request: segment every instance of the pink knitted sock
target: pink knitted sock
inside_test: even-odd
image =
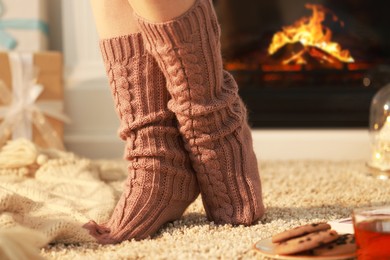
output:
[[[226,223],[250,225],[259,219],[264,213],[261,185],[257,162],[253,149],[251,133],[247,123],[246,110],[238,94],[238,88],[236,82],[228,72],[224,71],[220,50],[220,28],[212,5],[209,0],[197,0],[192,8],[179,17],[167,22],[153,23],[138,16],[139,25],[145,41],[145,46],[157,61],[167,80],[167,87],[172,97],[167,106],[175,113],[179,123],[180,131],[184,138],[194,168],[196,172],[205,208],[209,218],[217,223]]]
[[[144,49],[141,34],[135,34],[111,39],[102,40],[100,45],[117,111],[121,121],[119,132],[121,138],[127,142],[125,156],[129,163],[129,174],[124,191],[109,221],[104,224],[99,225],[92,221],[84,225],[101,244],[116,243],[133,238],[142,239],[154,234],[163,224],[180,218],[187,207],[199,194],[197,181],[177,127],[177,122],[173,113],[167,109],[167,104],[170,97],[166,89],[166,81],[156,62]]]

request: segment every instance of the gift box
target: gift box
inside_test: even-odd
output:
[[[64,149],[63,142],[63,126],[64,122],[69,122],[69,118],[63,113],[63,71],[62,54],[58,52],[43,52],[31,53],[9,52],[0,52],[0,148],[9,139],[25,138],[31,140],[39,146],[47,148],[51,148]]]
[[[43,51],[48,49],[48,25],[46,0],[0,0],[0,50],[27,51]]]

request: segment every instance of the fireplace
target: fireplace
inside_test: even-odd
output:
[[[390,33],[386,33],[390,25],[390,20],[387,16],[388,4],[384,1],[351,0],[335,1],[310,1],[296,0],[254,1],[216,0],[215,5],[222,29],[222,51],[226,68],[234,75],[239,85],[239,93],[248,107],[250,124],[254,127],[326,127],[368,127],[370,101],[378,89],[390,81]]]

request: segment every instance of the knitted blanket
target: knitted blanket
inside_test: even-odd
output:
[[[16,140],[8,143],[0,152],[0,243],[0,259],[8,259],[31,259],[34,250],[51,243],[78,243],[95,241],[82,226],[92,218],[98,222],[108,219],[119,195],[121,181],[126,177],[125,164],[110,162],[100,164],[84,158],[79,158],[75,154],[51,150],[43,150],[26,140]],[[24,240],[29,237],[30,241]]]

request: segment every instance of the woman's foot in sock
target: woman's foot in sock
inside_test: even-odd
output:
[[[257,222],[264,213],[261,184],[257,160],[254,152],[250,129],[247,120],[246,110],[238,94],[238,87],[234,79],[228,72],[224,71],[220,49],[220,30],[211,0],[196,0],[195,4],[186,12],[178,17],[170,19],[166,22],[153,23],[138,16],[139,26],[145,42],[145,46],[157,61],[167,80],[167,87],[172,97],[167,107],[175,113],[179,123],[179,128],[190,156],[196,174],[205,208],[209,219],[221,224],[227,223],[249,225]]]
[[[153,235],[161,226],[168,222],[179,219],[185,210],[195,198],[197,194],[197,186],[195,178],[191,179],[174,172],[152,172],[155,170],[152,162],[148,162],[142,166],[137,163],[139,167],[151,167],[149,171],[144,168],[140,168],[136,170],[132,170],[129,177],[126,181],[125,189],[109,221],[99,226],[96,222],[92,221],[84,225],[97,240],[100,244],[114,244],[125,240],[134,239],[143,239]],[[156,166],[160,163],[155,162]],[[187,192],[182,191],[187,190]]]
[[[96,239],[100,243],[106,244],[115,243],[131,239],[142,239],[152,235],[165,223],[180,218],[187,207],[199,194],[196,178],[179,132],[175,116],[167,107],[170,96],[166,89],[166,81],[156,62],[144,49],[140,34],[130,35],[101,41],[101,48],[116,108],[121,124],[119,131],[120,137],[126,142],[125,157],[129,161],[128,177],[125,183],[124,191],[110,219],[106,223],[100,225],[93,221],[84,225]]]

